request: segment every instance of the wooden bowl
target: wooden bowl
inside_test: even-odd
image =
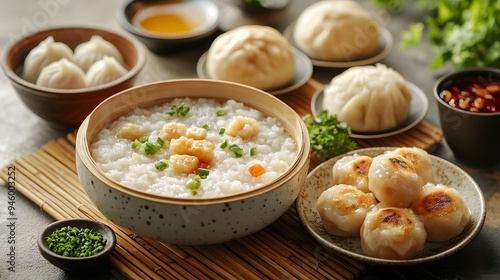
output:
[[[134,39],[112,32],[99,29],[83,27],[63,27],[38,31],[13,42],[5,49],[1,59],[1,67],[24,104],[34,113],[46,121],[49,125],[58,129],[69,131],[77,128],[89,113],[101,102],[109,96],[133,86],[135,78],[145,64],[145,52],[143,46]],[[94,87],[66,90],[42,87],[24,80],[21,76],[25,59],[29,52],[49,36],[54,37],[54,41],[66,43],[72,50],[78,45],[89,40],[92,35],[97,35],[116,46],[123,56],[127,73],[114,81]]]

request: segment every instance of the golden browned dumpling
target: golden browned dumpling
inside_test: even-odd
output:
[[[393,150],[395,154],[399,154],[410,161],[414,166],[417,173],[421,176],[423,184],[425,184],[429,182],[434,183],[435,181],[433,170],[432,161],[430,155],[424,150],[419,148],[413,147],[404,147]]]
[[[416,216],[411,209],[407,208],[387,207],[380,204],[373,208],[367,215],[360,232],[362,250],[366,255],[379,258],[390,259],[410,259],[423,250],[427,235],[424,225]]]
[[[337,161],[332,168],[333,182],[334,185],[341,184],[345,184],[352,185],[365,192],[370,192],[368,186],[368,173],[370,166],[372,162],[372,157],[367,156],[355,154],[350,156],[346,156]]]
[[[429,183],[424,186],[420,195],[416,201],[412,204],[412,208],[424,223],[428,235],[427,237],[429,241],[435,241],[439,242],[448,240],[460,234],[470,221],[470,212],[461,195],[456,189],[448,187],[442,184],[436,184]]]
[[[423,184],[421,178],[409,160],[400,155],[392,153],[387,153],[374,157],[368,174],[369,182],[369,190],[373,192],[375,196],[379,201],[395,207],[409,207],[412,202],[416,200],[421,190]]]
[[[370,193],[366,193],[353,186],[344,184],[339,184],[331,187],[323,192],[318,199],[316,207],[321,218],[326,231],[334,235],[343,237],[352,236],[359,236],[360,228],[364,220],[366,215],[377,202],[373,195]]]

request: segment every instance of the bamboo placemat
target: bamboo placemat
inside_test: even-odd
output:
[[[205,246],[180,246],[148,240],[114,224],[105,218],[91,202],[80,185],[76,171],[74,151],[75,134],[71,133],[65,138],[61,138],[51,141],[32,154],[21,157],[9,165],[16,167],[16,189],[54,218],[58,220],[69,218],[88,218],[105,222],[113,228],[117,236],[117,245],[109,260],[111,265],[132,279],[265,279],[353,279],[359,277],[365,269],[365,265],[349,258],[329,252],[308,235],[297,217],[295,207],[291,207],[285,214],[272,224],[264,229],[247,237],[221,244]],[[357,142],[360,147],[381,146],[416,146],[427,150],[442,139],[442,131],[424,122],[398,137]],[[310,81],[294,92],[280,97],[302,116],[310,112],[310,101],[313,94],[321,85],[314,80]],[[7,166],[0,171],[0,178],[7,182]],[[315,167],[318,163],[313,159],[310,166]]]

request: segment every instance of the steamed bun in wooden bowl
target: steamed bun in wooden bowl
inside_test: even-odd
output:
[[[285,86],[293,81],[295,76],[295,63],[292,46],[276,29],[270,27],[257,25],[248,25],[238,27],[220,35],[214,40],[208,51],[206,63],[208,74],[214,79],[230,81],[248,85],[264,90],[270,90],[280,88]]]
[[[374,18],[359,4],[351,0],[323,0],[315,3],[306,8],[299,16],[295,24],[293,34],[293,39],[298,48],[313,58],[328,61],[350,61],[357,60],[373,56],[379,51],[380,45],[379,39],[380,31],[380,27]]]
[[[324,88],[323,108],[331,114],[336,114],[339,120],[347,123],[353,131],[357,132],[368,133],[380,132],[390,130],[395,128],[406,120],[409,114],[412,96],[405,79],[396,71],[382,64],[378,64],[374,66],[359,66],[350,68],[341,74],[333,78],[330,83]]]

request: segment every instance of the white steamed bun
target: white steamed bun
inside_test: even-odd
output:
[[[218,36],[211,45],[207,54],[207,70],[210,76],[215,79],[231,81],[248,85],[264,90],[269,90],[282,87],[293,81],[295,74],[295,62],[292,48],[288,41],[276,30],[270,27],[257,25],[246,25],[231,30]]]
[[[341,74],[333,78],[330,83],[324,90],[323,108],[331,114],[336,114],[339,120],[347,123],[353,131],[365,133],[378,132],[392,129],[403,123],[407,118],[409,114],[411,101],[412,97],[406,81],[399,73],[380,63],[375,66],[359,66],[350,68]]]
[[[110,56],[115,58],[120,64],[124,65],[124,60],[122,55],[116,46],[109,42],[105,40],[99,35],[93,35],[89,41],[80,44],[75,48],[73,58],[75,63],[85,72],[87,72],[91,65],[100,60],[105,56]]]
[[[70,61],[65,58],[63,58],[58,61],[52,63],[43,68],[36,82],[37,85],[56,89],[76,89],[85,87],[85,83],[84,72],[76,65]]]
[[[312,58],[330,61],[351,61],[372,56],[379,50],[379,42],[380,28],[378,24],[370,14],[359,4],[353,1],[347,0],[327,0],[314,3],[305,9],[299,16],[294,27],[293,35],[293,39],[296,45]]]
[[[49,36],[44,40],[40,42],[37,46],[30,51],[25,59],[24,64],[22,76],[25,80],[32,83],[36,82],[39,75],[43,68],[48,65],[63,58],[70,60],[72,60],[73,51],[65,44],[61,42],[55,42],[53,37]]]

